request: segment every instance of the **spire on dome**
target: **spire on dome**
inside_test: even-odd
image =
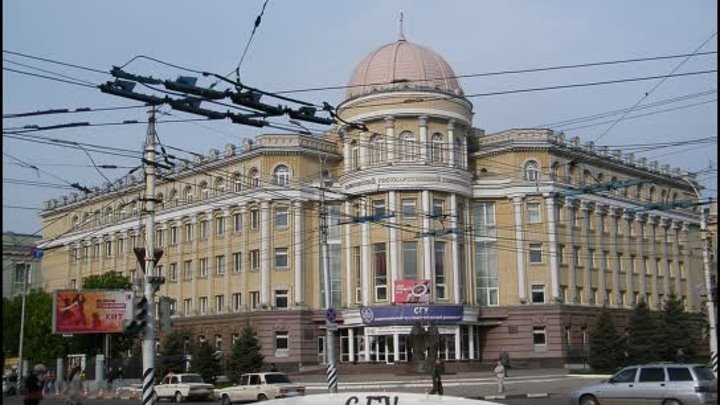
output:
[[[403,26],[403,21],[404,15],[403,11],[400,11],[399,30],[399,34],[398,41],[406,41],[406,39],[404,35]]]

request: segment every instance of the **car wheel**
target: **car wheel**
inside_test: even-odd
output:
[[[228,395],[226,394],[222,396],[222,405],[231,405],[232,403]]]
[[[682,402],[676,399],[668,399],[664,401],[663,401],[662,405],[683,405]]]
[[[586,394],[581,397],[579,403],[581,405],[599,405],[597,398],[592,395]]]
[[[179,403],[183,401],[183,397],[181,392],[177,391],[179,392],[176,392],[174,397],[175,401],[175,402]]]
[[[267,401],[268,399],[267,395],[261,393],[261,394],[258,395],[258,401]]]

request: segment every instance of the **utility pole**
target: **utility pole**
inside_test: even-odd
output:
[[[325,200],[325,171],[324,166],[325,158],[321,156],[321,176],[320,199],[320,210],[321,252],[323,273],[324,285],[324,300],[327,313],[326,318],[326,339],[327,365],[327,375],[328,389],[330,393],[337,393],[337,375],[336,364],[335,341],[334,331],[331,328],[331,324],[334,324],[334,320],[330,321],[330,312],[334,313],[331,302],[330,270],[329,261],[329,253],[327,240],[328,236],[328,215]]]
[[[23,365],[23,352],[24,332],[26,300],[30,264],[24,263],[23,273],[24,277],[23,284],[23,291],[21,309],[21,318],[20,331],[19,344],[18,367],[18,376],[22,379],[25,371]]]
[[[150,106],[145,150],[145,198],[146,224],[145,237],[146,241],[145,256],[144,295],[148,303],[146,323],[142,344],[143,369],[142,380],[142,405],[150,405],[154,403],[154,371],[155,349],[154,312],[155,308],[154,291],[154,286],[151,282],[154,271],[154,239],[155,233],[154,229],[155,215],[155,162],[156,158],[155,147],[155,114],[156,106]]]

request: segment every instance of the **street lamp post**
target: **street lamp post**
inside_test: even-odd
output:
[[[321,172],[320,205],[321,250],[324,287],[324,302],[327,313],[329,314],[332,310],[330,273],[328,243],[327,244],[328,232],[328,214],[325,199],[325,187],[331,185],[330,181],[325,178],[325,171],[324,167],[325,157],[321,157]],[[331,393],[337,393],[337,379],[335,341],[334,331],[331,328],[331,322],[328,315],[326,322],[326,342],[327,364],[327,373],[328,391]]]

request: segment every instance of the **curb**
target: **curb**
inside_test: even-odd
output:
[[[512,399],[535,398],[545,398],[551,395],[548,393],[530,393],[526,394],[512,394],[508,395],[504,394],[496,395],[491,395],[476,397],[472,398],[483,400],[501,400]]]

